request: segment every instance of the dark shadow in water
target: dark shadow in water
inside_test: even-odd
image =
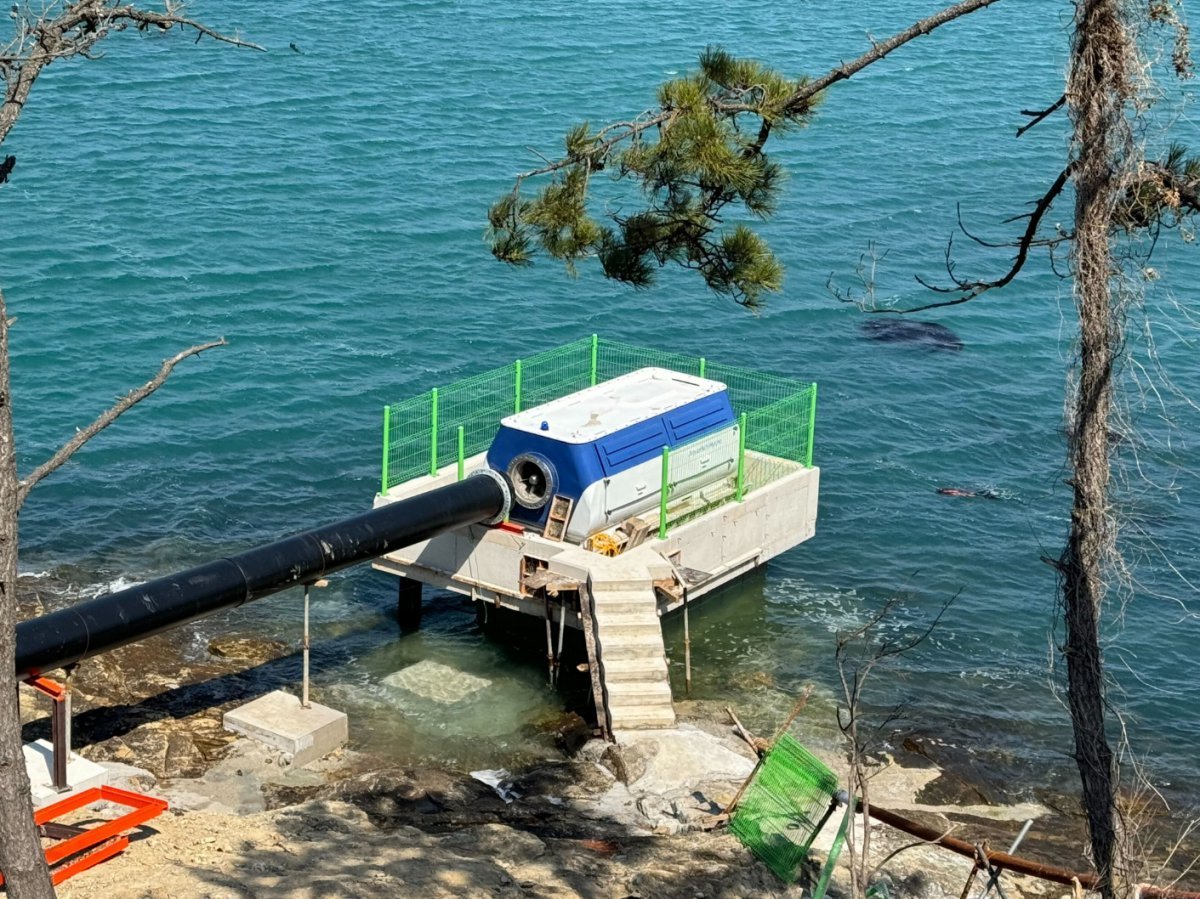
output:
[[[963,350],[963,342],[955,333],[945,326],[936,323],[919,321],[903,318],[887,318],[871,317],[862,324],[860,330],[865,339],[893,343],[904,343],[914,345],[931,352],[957,352]]]

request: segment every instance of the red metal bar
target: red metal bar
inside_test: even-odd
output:
[[[26,682],[30,687],[48,697],[54,702],[51,720],[51,782],[56,791],[61,793],[71,790],[68,780],[68,767],[70,751],[70,695],[68,686],[43,676],[29,678]]]
[[[42,676],[28,678],[24,681],[27,685],[57,702],[61,702],[65,700],[67,690],[65,686],[49,678]]]
[[[53,822],[57,818],[98,802],[105,801],[129,807],[131,811],[59,842],[45,850],[46,861],[53,869],[50,879],[56,884],[117,854],[129,845],[129,840],[125,833],[147,822],[168,809],[168,803],[162,799],[108,786],[89,789],[37,810],[34,815],[35,824],[42,825]],[[0,885],[4,880],[0,874]]]
[[[76,874],[95,866],[104,861],[122,852],[129,844],[129,839],[126,835],[111,840],[72,860],[59,865],[51,873],[52,884],[57,885],[68,879]]]

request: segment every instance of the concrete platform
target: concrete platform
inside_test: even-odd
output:
[[[32,798],[35,810],[93,787],[107,785],[109,778],[108,771],[101,766],[72,753],[68,759],[67,780],[71,790],[59,793],[52,785],[52,745],[48,740],[42,739],[23,746],[26,771],[30,781]]]
[[[443,664],[426,659],[406,667],[383,678],[382,683],[387,686],[408,691],[426,699],[446,705],[452,705],[474,695],[492,684],[490,680],[477,677]]]
[[[714,506],[715,498],[691,492],[667,507],[668,520],[677,520],[660,539],[656,510],[637,517],[649,529],[644,539],[612,557],[560,539],[550,539],[536,529],[471,525],[389,553],[372,563],[375,569],[468,596],[474,601],[527,614],[541,620],[558,618],[583,631],[582,611],[588,609],[599,677],[595,700],[613,729],[649,729],[670,727],[675,720],[660,619],[714,591],[815,535],[820,469],[747,450],[745,458],[749,482],[757,485],[736,501],[730,483],[707,486],[728,500]],[[375,500],[376,507],[452,483],[457,477],[456,466],[448,466],[441,474],[421,476],[396,486]],[[486,453],[464,460],[465,471],[486,466]]]
[[[291,754],[294,766],[304,766],[343,746],[348,740],[348,719],[345,713],[314,703],[307,709],[302,708],[299,698],[282,691],[274,691],[223,715],[223,728]]]

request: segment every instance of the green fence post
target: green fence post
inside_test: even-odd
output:
[[[465,471],[465,427],[460,425],[457,429],[457,478],[459,481],[463,480]]]
[[[598,335],[594,334],[591,337],[590,377],[590,382],[591,386],[597,385],[598,365]]]
[[[431,439],[430,443],[431,449],[431,454],[430,475],[435,477],[438,473],[438,389],[434,387],[431,391]]]
[[[514,414],[521,412],[522,404],[523,372],[522,360],[518,359],[514,363],[514,382],[515,386],[514,399]]]
[[[742,502],[744,495],[745,467],[745,457],[747,422],[747,414],[743,412],[739,417],[738,455],[735,494],[735,501]]]
[[[390,405],[385,405],[384,409],[383,424],[383,445],[381,470],[382,476],[382,486],[381,495],[386,495],[389,488],[390,426]]]
[[[808,424],[807,446],[805,456],[805,465],[810,468],[812,467],[813,447],[814,442],[815,422],[817,395],[817,382],[812,382],[810,389],[810,404]]]
[[[706,357],[700,357],[699,362],[699,377],[704,378],[706,375]]]
[[[660,518],[658,535],[659,539],[665,539],[667,534],[667,511],[669,488],[669,463],[670,451],[669,446],[664,445],[662,451],[661,485],[660,498]]]

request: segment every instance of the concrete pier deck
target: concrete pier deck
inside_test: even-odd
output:
[[[590,622],[605,716],[611,729],[667,727],[675,723],[660,618],[759,566],[814,535],[820,472],[797,463],[766,457],[761,460],[789,472],[746,494],[741,502],[731,500],[681,524],[672,525],[664,539],[657,538],[657,512],[640,515],[647,538],[614,558],[519,527],[473,525],[388,554],[374,562],[375,569],[466,595],[472,599],[544,619],[549,606],[572,627],[583,628],[582,620]],[[403,499],[457,479],[454,469],[411,480],[376,498],[376,506]],[[467,460],[466,471],[484,466],[483,454]],[[679,510],[668,508],[669,518]]]

